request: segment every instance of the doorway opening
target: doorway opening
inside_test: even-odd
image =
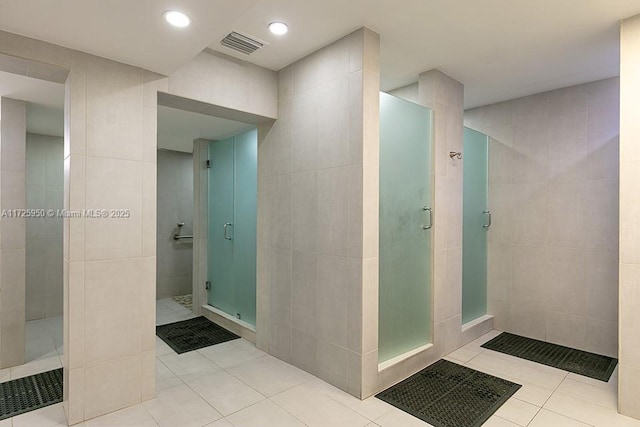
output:
[[[256,304],[257,156],[258,144],[257,124],[263,119],[213,106],[206,110],[201,103],[160,93],[158,98],[157,217],[157,325],[164,325],[202,316],[238,335],[255,342]],[[167,355],[170,350],[162,345]]]

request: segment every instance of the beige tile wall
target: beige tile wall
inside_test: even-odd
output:
[[[612,356],[617,356],[618,280],[618,165],[619,81],[615,78],[561,89],[475,109],[465,112],[465,125],[491,136],[489,160],[489,206],[493,214],[493,224],[489,232],[488,290],[489,296],[489,312],[494,315],[496,328],[556,343]]]
[[[279,117],[276,123],[259,127],[258,242],[258,290],[257,335],[258,346],[281,359],[294,364],[359,397],[361,389],[361,362],[363,351],[363,274],[366,263],[377,266],[377,137],[365,134],[365,100],[368,95],[377,107],[378,79],[377,54],[379,37],[368,29],[361,29],[279,71],[278,102]],[[376,184],[364,189],[362,180],[368,173]],[[376,210],[366,215],[366,205],[375,202]]]
[[[25,277],[26,243],[25,235],[26,219],[19,216],[15,217],[2,215],[0,219],[0,369],[19,365],[25,363]],[[26,207],[25,192],[26,122],[26,102],[7,98],[0,98],[0,209],[20,211]]]
[[[194,241],[190,239],[183,239],[176,242],[173,238],[174,233],[179,232],[184,235],[193,235],[194,201],[194,158],[191,153],[163,150],[158,150],[157,156],[157,174],[159,194],[157,200],[157,261],[156,272],[157,282],[156,295],[158,299],[192,293],[193,259],[193,251]],[[186,223],[180,231],[177,227],[178,222]]]
[[[621,413],[640,419],[640,347],[638,337],[640,325],[640,229],[637,222],[640,217],[640,207],[638,196],[640,189],[640,152],[638,141],[640,134],[638,111],[638,100],[640,95],[640,14],[621,22],[620,110],[620,228],[619,232],[620,242],[619,272],[620,276],[619,352],[620,364],[618,396],[618,408]]]
[[[26,222],[26,319],[30,320],[62,316],[63,306],[63,246],[62,242],[63,230],[62,218],[29,218]],[[26,139],[26,208],[46,210],[50,209],[59,210],[63,209],[63,150],[64,142],[62,137],[43,135],[28,133]]]

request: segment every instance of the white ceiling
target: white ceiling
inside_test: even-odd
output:
[[[64,85],[24,76],[0,71],[0,97],[5,97],[27,101],[27,132],[62,137],[64,132],[64,98],[65,94]]]
[[[158,148],[187,152],[193,152],[193,140],[200,138],[215,140],[220,140],[251,129],[256,126],[248,124],[197,113],[189,112],[164,106],[158,106]]]
[[[536,2],[504,0],[217,0],[0,0],[0,28],[140,66],[168,75],[207,46],[271,69],[277,70],[365,24],[381,34],[381,74],[383,91],[415,82],[418,73],[438,67],[465,84],[465,103],[468,108],[551,89],[618,75],[618,20],[640,13],[640,3],[636,0],[544,0]],[[246,32],[271,44],[249,57],[222,47],[218,41],[231,30]],[[168,8],[182,9],[193,18],[193,26],[180,30],[169,28],[162,20],[161,13]],[[265,26],[273,20],[283,20],[290,25],[289,35],[278,37],[269,34]]]

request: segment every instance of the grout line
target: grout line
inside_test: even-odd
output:
[[[569,373],[568,371],[564,371],[565,373],[562,380],[555,388],[551,394],[549,396],[542,404],[534,416],[527,425],[528,426],[538,415],[544,407],[549,400],[553,397],[559,388],[566,379]]]

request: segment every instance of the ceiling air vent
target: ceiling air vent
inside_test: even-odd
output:
[[[227,47],[243,53],[249,55],[260,49],[266,45],[267,43],[259,40],[256,38],[234,31],[233,31],[221,40],[221,44]]]

